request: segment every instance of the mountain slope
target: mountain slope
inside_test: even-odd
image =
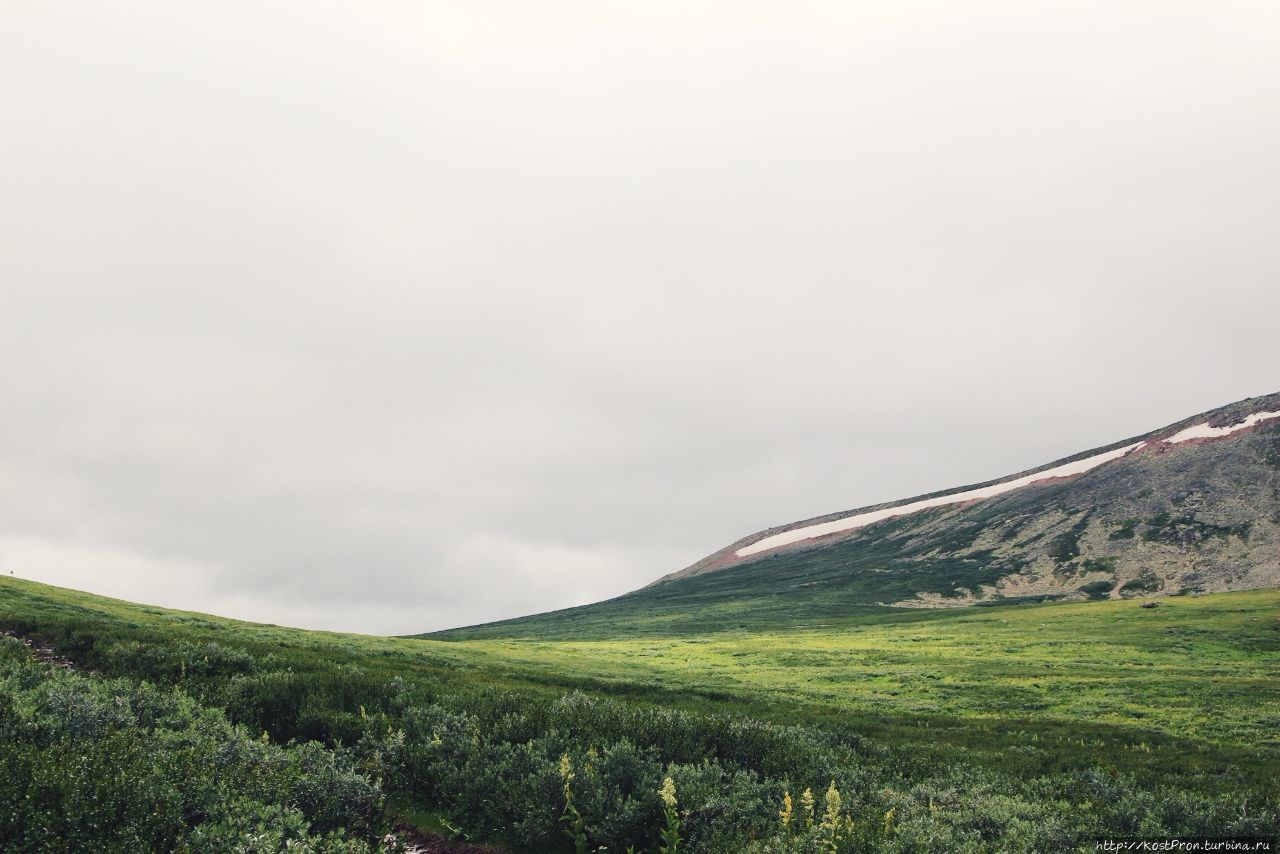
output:
[[[907,609],[1058,599],[1114,598],[1280,587],[1280,397],[1279,393],[1234,403],[1157,430],[994,481],[788,524],[752,534],[641,590],[607,602],[448,634],[560,633],[589,634],[609,628],[648,631],[731,629],[740,626],[836,619],[888,606]]]

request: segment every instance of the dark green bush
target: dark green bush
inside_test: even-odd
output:
[[[0,764],[7,771],[0,779],[0,849],[20,851],[65,850],[174,850],[191,829],[231,821],[249,804],[295,812],[316,832],[355,839],[361,851],[382,826],[382,795],[375,783],[341,762],[336,754],[315,743],[283,747],[263,742],[228,722],[220,711],[203,707],[177,689],[162,689],[146,683],[81,675],[12,659],[0,665]]]

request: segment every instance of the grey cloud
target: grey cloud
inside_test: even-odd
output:
[[[124,2],[10,5],[0,35],[0,559],[22,575],[165,604],[319,627],[406,633],[574,604],[630,590],[768,524],[998,476],[1276,387],[1280,117],[1280,13],[1267,4],[992,3],[418,4],[225,3],[205,8]]]

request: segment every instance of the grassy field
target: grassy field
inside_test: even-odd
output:
[[[534,678],[551,674],[776,701],[802,718],[821,717],[827,709],[854,715],[935,716],[991,720],[1032,718],[1106,725],[1187,738],[1268,749],[1280,748],[1280,592],[1260,591],[1162,599],[1158,608],[1141,608],[1136,600],[938,610],[863,616],[822,626],[758,632],[739,630],[698,637],[632,637],[616,640],[480,639],[426,647],[444,654]]]
[[[769,613],[760,631],[741,628],[693,637],[641,634],[615,639],[483,638],[457,642],[452,654],[489,670],[534,682],[696,705],[728,706],[773,721],[812,724],[864,735],[940,762],[960,760],[1030,772],[1077,765],[1102,756],[1113,767],[1155,769],[1174,775],[1201,768],[1249,767],[1260,776],[1280,780],[1280,591],[1258,591],[1161,599],[1157,608],[1142,608],[1137,600],[913,611],[886,609],[826,623],[779,630]]]
[[[947,792],[968,784],[981,799],[1004,786],[1063,824],[1062,840],[1089,830],[1128,831],[1081,796],[1072,775],[1099,773],[1123,777],[1152,809],[1176,794],[1194,801],[1251,804],[1256,814],[1272,815],[1280,788],[1280,591],[1260,591],[1162,599],[1155,609],[1133,600],[922,611],[864,609],[814,625],[784,625],[767,613],[755,627],[746,613],[724,630],[693,635],[622,626],[612,639],[590,626],[584,640],[512,623],[510,637],[385,638],[295,630],[135,605],[22,581],[0,579],[0,627],[50,642],[61,652],[103,673],[172,683],[240,723],[281,743],[312,738],[333,746],[364,737],[374,710],[386,718],[388,732],[408,718],[384,689],[397,680],[415,685],[420,701],[472,720],[476,745],[491,736],[505,715],[523,720],[502,743],[517,746],[526,735],[561,734],[548,755],[624,742],[668,764],[716,762],[728,776],[746,769],[763,785],[825,786],[827,776],[846,779],[846,799],[858,809],[922,823],[909,834],[862,839],[863,848],[930,850],[924,825]],[[537,833],[511,834],[498,819],[476,815],[429,780],[394,783],[386,774],[394,800],[447,814],[451,823],[518,849],[540,850]],[[743,759],[707,733],[729,721],[782,725],[798,740],[789,759]],[[982,851],[1017,847],[1020,819],[1010,818],[989,834],[972,815],[999,810],[956,796],[955,821],[938,840]],[[199,674],[199,656],[164,653],[204,645],[241,652],[255,663],[242,671]],[[577,748],[563,720],[566,693],[608,703]],[[700,746],[676,749],[649,727],[656,713],[678,715]],[[735,841],[708,832],[690,850],[734,850]],[[896,806],[911,788],[932,793]],[[600,830],[598,839],[616,843],[621,831]],[[845,750],[848,759],[811,758]],[[766,825],[777,806],[761,806]],[[282,671],[293,689],[279,688]]]

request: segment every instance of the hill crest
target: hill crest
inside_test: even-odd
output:
[[[1268,395],[1244,400],[1201,413],[1141,435],[1055,460],[1037,467],[978,484],[961,486],[770,527],[742,538],[683,569],[660,578],[652,584],[661,584],[700,574],[724,570],[778,551],[814,548],[852,536],[857,531],[881,521],[910,515],[924,510],[978,502],[1019,489],[1078,477],[1114,460],[1140,453],[1163,454],[1178,445],[1197,445],[1238,436],[1280,417],[1280,392]]]

